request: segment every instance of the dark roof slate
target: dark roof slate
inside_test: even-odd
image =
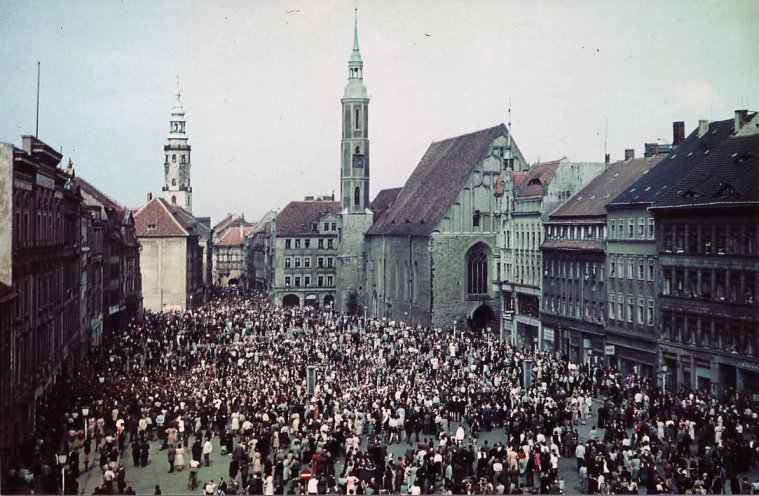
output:
[[[340,203],[333,201],[292,201],[276,216],[276,235],[279,236],[309,234],[313,234],[312,223],[325,213],[339,213],[341,209]]]
[[[393,188],[381,190],[376,196],[374,200],[371,203],[370,208],[374,213],[373,221],[376,222],[379,220],[395,201],[402,188],[398,187],[399,188]]]
[[[636,181],[643,175],[648,173],[664,157],[663,155],[616,162],[610,165],[582,189],[572,196],[560,207],[555,210],[549,217],[550,221],[559,220],[563,218],[594,217],[606,215],[605,205],[610,198],[614,198]]]
[[[701,138],[697,128],[654,168],[647,174],[636,181],[609,202],[608,206],[612,208],[638,204],[652,204],[665,196],[669,189],[694,167],[703,160],[731,134],[733,127],[734,119],[711,122],[708,130]]]
[[[388,210],[368,231],[367,235],[429,235],[455,199],[459,191],[475,167],[485,155],[491,142],[497,137],[508,133],[506,126],[502,124],[490,128],[432,143]]]
[[[693,206],[714,206],[740,204],[757,204],[759,200],[758,180],[759,168],[759,134],[732,137],[725,140],[722,144],[688,172],[685,176],[656,201],[653,208]]]

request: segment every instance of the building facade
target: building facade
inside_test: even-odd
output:
[[[253,229],[253,224],[245,220],[243,215],[231,215],[214,227],[213,242],[213,283],[220,286],[239,285],[247,286],[247,277],[245,263],[245,238]]]
[[[195,309],[204,303],[205,289],[203,282],[203,251],[199,243],[203,225],[188,212],[171,204],[163,198],[154,198],[134,213],[134,221],[139,242],[142,247],[141,262],[142,287],[144,308],[155,312]]]
[[[337,295],[337,263],[339,234],[341,226],[340,203],[322,198],[308,198],[301,202],[290,202],[276,217],[271,225],[272,254],[271,283],[272,298],[275,304],[283,306],[293,306],[306,305],[317,307],[334,308]]]
[[[553,334],[556,348],[568,354],[570,360],[585,363],[603,363],[606,350],[607,295],[606,286],[608,279],[606,264],[607,217],[605,204],[656,165],[661,157],[638,159],[633,158],[612,164],[550,215],[544,225],[545,235],[541,248],[543,264],[543,277],[541,309],[541,321],[544,333]],[[624,315],[634,315],[636,302],[629,300],[624,302],[621,309]]]
[[[553,333],[544,333],[540,321],[540,304],[543,276],[543,267],[540,247],[544,236],[543,224],[550,213],[597,175],[604,170],[605,163],[573,162],[563,158],[557,161],[533,164],[527,172],[510,173],[504,177],[504,193],[496,192],[502,197],[500,222],[501,232],[498,241],[501,269],[497,272],[501,298],[503,337],[515,345],[554,349],[555,337]]]
[[[492,284],[495,279],[497,216],[501,213],[495,192],[497,179],[504,170],[520,171],[528,166],[505,125],[499,125],[491,128],[433,143],[403,187],[396,193],[381,192],[377,199],[384,195],[390,206],[377,207],[378,217],[366,235],[368,264],[366,288],[369,314],[425,325],[498,329],[499,300]]]
[[[81,288],[80,243],[81,198],[77,186],[58,166],[62,157],[57,151],[33,136],[23,136],[21,149],[5,143],[0,144],[0,168],[3,178],[0,182],[3,192],[1,203],[4,231],[11,234],[0,241],[3,268],[0,273],[2,286],[0,325],[3,329],[2,384],[2,450],[4,461],[13,458],[22,443],[22,438],[35,429],[35,406],[58,376],[67,375],[77,367],[82,358],[80,352],[80,292]],[[8,257],[8,243],[12,249]],[[10,271],[5,265],[10,260]],[[12,224],[8,230],[8,218]]]
[[[701,148],[709,150],[708,155],[682,175],[673,188],[669,188],[651,207],[657,228],[656,246],[659,259],[657,292],[659,301],[659,344],[665,380],[717,394],[730,390],[744,393],[753,399],[759,398],[759,313],[756,300],[759,271],[757,248],[759,225],[759,199],[757,177],[759,162],[759,119],[756,112],[737,111],[734,120],[728,122],[730,135],[719,143],[712,143],[708,138],[727,122],[700,124],[697,139]]]

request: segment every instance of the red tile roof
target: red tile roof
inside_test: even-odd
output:
[[[135,212],[134,217],[137,237],[191,237],[200,235],[199,229],[200,223],[188,212],[178,206],[172,205],[162,198],[154,198]]]
[[[243,245],[245,242],[245,236],[253,231],[253,226],[242,226],[242,233],[239,225],[233,225],[235,224],[229,226],[217,240],[215,244],[222,246],[234,246]]]
[[[606,216],[605,204],[616,197],[624,190],[659,163],[665,155],[658,155],[652,157],[632,159],[611,164],[582,189],[569,199],[549,216],[549,221],[558,220],[565,218]]]
[[[538,163],[533,165],[522,182],[517,191],[515,196],[521,197],[543,195],[545,190],[545,185],[550,182],[559,166],[559,161]]]
[[[308,234],[314,233],[312,225],[319,217],[326,213],[340,213],[341,207],[339,202],[331,201],[292,201],[276,216],[276,236]]]
[[[501,124],[494,127],[437,142],[432,143],[388,210],[368,231],[367,235],[429,235],[453,202],[474,168],[487,153],[489,146],[496,137],[508,134],[505,125]]]

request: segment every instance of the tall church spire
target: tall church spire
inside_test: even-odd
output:
[[[164,150],[165,159],[164,166],[164,175],[165,183],[162,189],[166,200],[170,203],[181,207],[190,212],[192,211],[190,176],[191,162],[190,163],[191,148],[188,142],[185,125],[186,125],[185,113],[181,101],[181,94],[179,84],[179,76],[177,76],[177,89],[175,95],[175,99],[170,118],[170,132]]]
[[[367,90],[363,82],[363,63],[359,49],[357,19],[357,8],[354,13],[354,35],[353,46],[348,63],[349,72],[348,83],[345,88],[344,95],[341,100],[342,108],[341,173],[341,201],[343,210],[352,213],[364,213],[368,207],[369,183],[369,159],[368,114],[369,98]]]

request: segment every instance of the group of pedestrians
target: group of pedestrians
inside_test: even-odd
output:
[[[97,494],[128,494],[149,463],[164,463],[170,478],[186,472],[188,490],[212,494],[431,494],[600,493],[658,493],[751,492],[747,473],[758,459],[753,434],[756,406],[734,391],[717,400],[706,392],[661,391],[650,378],[621,374],[606,367],[570,363],[561,353],[515,348],[488,333],[414,326],[381,318],[363,318],[307,307],[284,308],[273,306],[265,295],[228,289],[200,309],[168,313],[145,313],[144,319],[104,343],[100,356],[79,373],[90,378],[85,388],[64,382],[66,399],[91,406],[85,430],[73,425],[84,420],[65,417],[62,425],[48,431],[47,444],[61,443],[70,456],[66,492],[76,492],[80,467],[102,471]],[[45,489],[56,489],[57,478],[42,443],[32,447],[28,466],[15,468],[14,483],[46,484]],[[559,467],[561,458],[575,460],[581,487],[567,487]],[[63,410],[45,409],[44,425],[55,422]],[[210,466],[213,453],[224,454],[224,466]],[[309,384],[306,371],[312,366],[317,380]],[[532,373],[525,379],[524,361],[530,360]],[[582,425],[591,434],[581,440]]]

